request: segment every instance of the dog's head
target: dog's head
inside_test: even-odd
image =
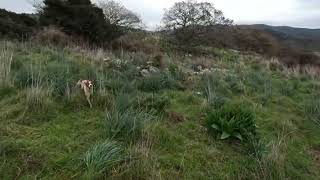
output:
[[[88,80],[88,85],[86,85],[90,88],[94,87],[93,86],[93,82]]]
[[[93,86],[93,81],[87,80],[79,80],[77,84],[77,85],[81,85],[82,86],[83,85],[89,88],[90,90]]]
[[[88,88],[92,88],[93,86],[93,82],[89,80],[83,80],[83,82]]]

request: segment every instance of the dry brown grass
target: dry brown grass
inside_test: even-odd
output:
[[[71,38],[66,34],[57,28],[53,27],[45,27],[44,29],[39,31],[34,35],[33,40],[34,40],[39,43],[49,45],[67,46],[71,44]]]
[[[138,32],[133,32],[122,36],[116,40],[113,44],[113,48],[116,49],[124,50],[132,52],[136,52],[141,51],[147,54],[158,54],[161,50],[159,43],[160,40],[155,36],[151,35],[146,34],[148,33]]]
[[[305,65],[295,64],[297,65],[288,66],[280,60],[277,58],[272,58],[269,60],[265,60],[261,61],[264,66],[269,70],[273,71],[277,71],[281,72],[288,77],[292,76],[295,77],[301,77],[301,75],[306,76],[312,79],[318,79],[320,76],[320,66],[316,65],[311,65],[309,64]]]
[[[298,77],[302,75],[306,76],[312,79],[318,79],[320,76],[320,67],[313,65],[294,65],[296,66],[288,67],[284,68],[283,72],[287,75],[290,76]]]
[[[271,59],[267,61],[263,61],[267,68],[268,69],[274,71],[282,70],[286,67],[285,66],[283,63],[282,64],[278,58],[271,58]]]

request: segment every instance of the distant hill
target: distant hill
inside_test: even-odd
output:
[[[21,40],[25,39],[31,35],[36,29],[38,26],[37,20],[35,15],[25,14],[19,14],[5,10],[6,9],[0,9],[0,37],[4,37],[12,39],[17,39]]]
[[[247,27],[255,29],[263,30],[269,33],[278,40],[291,47],[309,50],[314,51],[320,51],[320,29],[314,29],[300,28],[284,26],[272,26],[261,24],[257,24],[253,25],[244,25],[242,26]]]

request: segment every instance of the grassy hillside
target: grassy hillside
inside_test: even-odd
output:
[[[287,68],[275,60],[266,60],[259,56],[243,55],[228,50],[210,49],[215,56],[200,57],[170,53],[164,56],[167,68],[144,77],[140,75],[139,68],[146,66],[148,61],[154,61],[153,57],[143,53],[107,52],[99,49],[91,50],[80,48],[62,48],[31,43],[16,43],[1,41],[0,47],[0,179],[234,179],[320,179],[320,105],[319,96],[320,84],[316,69],[311,67],[301,67]],[[93,102],[94,109],[89,109],[81,91],[75,85],[79,79],[93,79],[95,84]],[[199,65],[205,70],[199,72]]]
[[[249,25],[248,27],[259,29],[269,32],[271,35],[280,41],[291,47],[309,50],[310,51],[320,51],[320,29],[316,29],[298,28],[283,26],[271,26],[260,24],[256,24],[258,25]]]

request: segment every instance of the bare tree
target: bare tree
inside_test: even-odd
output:
[[[229,19],[225,18],[222,11],[216,9],[212,3],[206,2],[198,2],[190,0],[186,1],[184,1],[175,3],[170,9],[165,11],[162,21],[166,28],[173,29],[175,29],[185,27],[192,25],[199,25],[206,26],[218,24],[229,25],[233,24],[233,21]]]
[[[42,10],[44,5],[43,2],[43,0],[28,0],[28,2],[32,5],[36,12],[37,13],[41,13]]]
[[[129,10],[120,3],[113,0],[108,0],[104,1],[100,1],[98,4],[98,8],[99,7],[103,10],[106,20],[112,24],[128,28],[141,28],[142,26],[142,20],[139,15]]]

